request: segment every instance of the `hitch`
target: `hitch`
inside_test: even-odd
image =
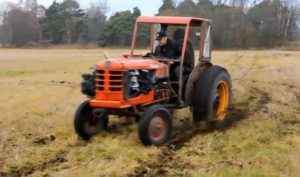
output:
[[[106,110],[101,108],[97,108],[95,109],[94,109],[92,113],[94,118],[99,119],[100,119],[106,115]]]

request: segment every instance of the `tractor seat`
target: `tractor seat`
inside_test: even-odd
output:
[[[195,57],[193,44],[188,40],[187,42],[187,46],[184,57],[185,59],[183,66],[184,66],[185,72],[184,70],[184,75],[188,74],[189,75],[193,69],[194,67],[194,63]],[[179,29],[176,29],[173,35],[173,39],[181,45],[183,45],[185,30],[181,28],[177,28]]]
[[[195,57],[193,44],[189,41],[187,41],[187,45],[186,50],[184,56],[185,59],[183,65],[184,68],[183,73],[183,93],[185,93],[185,87],[189,77],[194,67],[194,63]],[[173,35],[173,39],[177,42],[182,46],[183,45],[185,30],[181,28],[177,28],[179,29],[176,29]],[[179,75],[180,71],[179,70],[179,66],[175,67],[172,69],[171,67],[171,71],[175,72],[173,74],[177,76],[177,83],[179,80]],[[178,84],[173,83],[172,85],[175,90],[178,90]]]

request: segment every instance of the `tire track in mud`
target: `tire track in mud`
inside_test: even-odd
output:
[[[177,134],[178,136],[171,140],[169,145],[164,146],[160,147],[161,151],[155,155],[155,158],[149,161],[145,161],[141,159],[138,160],[139,165],[128,176],[132,177],[139,176],[180,176],[191,176],[184,171],[186,169],[192,169],[196,167],[189,163],[183,161],[182,158],[176,152],[181,149],[188,145],[188,142],[192,141],[193,137],[199,135],[213,132],[214,130],[204,129],[200,129],[194,126],[191,120],[185,120],[181,123],[183,127]],[[268,108],[266,106],[272,99],[267,92],[260,89],[256,87],[249,88],[250,96],[242,102],[230,109],[228,115],[230,122],[226,128],[225,126],[225,130],[231,127],[235,123],[248,117],[252,114],[259,111],[268,111]],[[39,171],[43,171],[47,169],[59,166],[63,163],[68,161],[66,157],[68,153],[66,150],[64,150],[57,153],[54,158],[45,161],[36,165],[31,166],[22,168],[18,170],[12,170],[7,173],[0,172],[0,176],[8,177],[9,176],[26,176],[30,175]],[[256,103],[254,107],[250,108],[250,103],[252,102]],[[176,172],[172,171],[172,169],[176,169]],[[78,146],[76,145],[68,145],[71,146]],[[289,123],[294,123],[292,122],[286,122]]]
[[[216,130],[198,129],[194,127],[190,124],[183,123],[182,131],[179,132],[180,137],[174,138],[170,141],[170,145],[165,146],[161,147],[161,152],[157,155],[157,159],[149,162],[141,161],[139,166],[135,168],[133,173],[127,176],[166,176],[175,175],[169,173],[168,169],[178,169],[181,171],[186,168],[197,168],[189,164],[184,163],[180,164],[183,160],[178,156],[176,156],[176,151],[181,149],[188,145],[188,142],[192,141],[192,137],[202,134],[209,133]],[[228,114],[229,122],[223,130],[226,130],[239,121],[249,117],[254,114],[258,112],[262,112],[268,114],[272,117],[274,113],[268,109],[267,104],[272,102],[272,98],[269,92],[263,90],[257,86],[250,86],[247,92],[250,93],[247,99],[230,109]],[[283,125],[277,133],[282,137],[300,131],[294,130],[296,126],[300,124],[300,120],[296,119],[286,120],[283,118],[279,120]],[[295,91],[294,89],[297,89],[297,86],[293,84],[283,83],[275,83],[275,84],[293,89],[293,92],[299,104],[300,102],[300,92]],[[250,74],[249,72],[243,74],[242,77],[235,79],[239,82]],[[249,68],[254,68],[256,64],[257,60],[254,60]],[[274,83],[263,82],[263,84],[274,85]],[[188,176],[188,174],[175,174],[181,176]],[[256,83],[257,81],[252,80],[251,83]],[[182,166],[187,166],[183,169]],[[186,120],[190,122],[190,120]]]
[[[214,128],[210,126],[204,125],[204,127],[201,127],[190,120],[186,120],[191,124],[187,125],[181,124],[184,125],[178,129],[182,131],[180,131],[176,134],[180,135],[179,138],[171,140],[171,142],[170,142],[173,147],[175,151],[179,150],[183,147],[195,136],[203,134],[211,133],[211,132],[220,130],[222,131],[226,130],[230,128],[237,122],[247,118],[253,114],[260,111],[267,112],[268,110],[269,109],[265,106],[272,100],[268,92],[263,91],[255,87],[251,87],[253,88],[250,88],[251,96],[248,97],[245,101],[235,105],[232,105],[228,110],[227,118],[227,122],[221,127],[217,128]],[[256,102],[254,106],[250,105],[252,102]],[[186,131],[189,130],[191,131]]]
[[[252,97],[251,95],[248,100],[250,101],[257,100],[257,102],[256,104],[251,111],[251,112],[255,112],[253,113],[260,111],[267,112],[268,108],[266,106],[270,101],[271,103],[272,98],[269,95],[269,93],[261,90],[256,87],[251,87],[250,93],[252,93]]]
[[[174,138],[169,142],[171,144],[160,147],[161,150],[156,159],[148,161],[138,160],[139,164],[134,170],[128,177],[134,177],[147,176],[151,177],[160,176],[191,176],[185,172],[184,173],[184,169],[192,169],[196,167],[188,163],[183,161],[181,157],[176,154],[176,150],[177,151],[187,146],[190,141],[192,141],[193,137],[203,134],[210,133],[214,131],[218,131],[217,129],[204,128],[200,128],[196,126],[191,120],[184,120],[181,128],[177,128],[177,132]],[[268,92],[263,91],[255,87],[250,88],[251,96],[247,98],[244,102],[238,104],[229,109],[228,116],[228,121],[225,127],[222,127],[221,131],[225,131],[240,121],[247,118],[253,114],[259,111],[268,111],[266,105],[271,101],[271,97],[269,96]],[[252,108],[250,108],[250,103],[255,101],[255,106]],[[170,169],[176,169],[177,174],[172,174],[175,172],[170,172]]]
[[[292,91],[295,96],[297,100],[298,104],[300,104],[300,90],[299,86],[298,86],[294,83],[278,82],[269,82],[263,81],[251,80],[251,82],[255,84],[259,82],[259,83],[271,86],[277,85],[278,86],[287,87],[288,91]]]
[[[186,174],[188,173],[183,171],[186,169],[192,169],[197,168],[189,163],[183,161],[181,157],[176,154],[177,151],[183,148],[188,145],[192,138],[198,135],[210,133],[216,130],[211,129],[202,129],[195,126],[191,120],[187,120],[189,124],[186,122],[185,127],[180,129],[181,131],[177,133],[176,137],[169,141],[170,144],[160,147],[161,149],[160,153],[156,154],[157,158],[153,160],[148,161],[138,160],[139,164],[134,170],[133,173],[129,174],[128,177],[136,177],[145,176],[149,177],[164,176],[191,176],[191,174]],[[230,114],[232,118],[236,121],[246,118],[246,115],[243,110],[237,109],[233,109]],[[174,171],[171,172],[172,169],[176,169],[177,174],[174,174]]]
[[[60,165],[62,163],[67,162],[66,155],[67,157],[68,152],[63,150],[64,151],[59,151],[55,156],[54,158],[47,160],[36,165],[25,167],[16,170],[12,170],[6,173],[4,172],[0,172],[0,176],[3,177],[16,177],[27,176],[32,174],[38,171],[43,171],[46,169]]]
[[[138,160],[139,164],[140,165],[135,168],[133,173],[128,175],[128,177],[138,177],[145,176],[149,177],[166,176],[191,176],[190,174],[184,173],[184,169],[190,169],[195,167],[190,164],[191,163],[186,162],[182,162],[182,160],[180,156],[176,155],[176,151],[172,145],[169,145],[161,147],[161,151],[158,155],[157,153],[157,158],[149,161],[145,161],[140,159]],[[171,173],[170,170],[172,169],[176,169],[176,172]]]
[[[85,146],[89,143],[88,142],[82,141],[76,141],[76,142],[68,144],[61,150],[58,151],[52,158],[48,157],[44,157],[49,159],[37,164],[35,164],[28,166],[23,167],[19,169],[12,169],[8,172],[1,172],[0,170],[0,177],[18,177],[29,176],[37,172],[42,172],[46,170],[51,168],[58,167],[63,164],[68,162],[68,158],[67,157],[70,152],[69,148],[70,149],[78,147]],[[62,168],[63,169],[67,169],[72,167],[75,165],[67,165]],[[49,175],[47,174],[43,175],[45,176]]]
[[[248,69],[243,69],[245,70],[244,72],[240,77],[236,78],[232,78],[232,81],[237,81],[239,82],[244,81],[245,78],[256,70],[261,70],[261,68],[255,67],[257,64],[259,60],[258,58],[254,58]],[[239,59],[235,59],[234,62],[238,60]]]

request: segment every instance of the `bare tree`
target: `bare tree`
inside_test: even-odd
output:
[[[20,46],[21,46],[28,43],[28,42],[33,41],[37,42],[39,39],[39,24],[34,14],[30,12],[23,11],[22,9],[18,8],[13,8],[8,11],[4,13],[2,29],[1,32],[2,32],[1,36],[4,36],[3,43],[7,45]]]
[[[33,12],[36,16],[37,12],[38,6],[37,0],[26,0],[25,3],[25,10],[26,10]]]
[[[87,28],[88,28],[86,32],[85,37],[89,39],[83,39],[84,37],[82,33],[80,41],[86,41],[95,42],[97,41],[99,36],[99,32],[104,26],[106,18],[106,15],[105,15],[109,10],[108,6],[106,1],[102,1],[100,0],[96,3],[91,3],[90,7],[91,8],[87,9],[87,21],[86,19]]]

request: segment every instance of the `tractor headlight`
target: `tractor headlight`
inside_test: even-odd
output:
[[[134,71],[130,71],[130,82],[129,86],[132,90],[137,91],[139,91],[139,86],[138,79],[139,71],[137,70],[132,70]]]
[[[153,77],[153,71],[151,71],[142,69],[140,70],[129,70],[125,72],[125,99],[127,99],[135,97],[139,95],[140,94],[146,94],[153,88],[155,81]]]
[[[136,96],[140,93],[139,90],[140,85],[138,81],[139,71],[137,70],[129,70],[125,72],[125,99],[127,99],[132,98]]]
[[[82,74],[83,81],[81,83],[81,91],[82,93],[87,95],[90,96],[95,96],[94,85],[94,75],[89,73],[84,73],[86,74]]]

